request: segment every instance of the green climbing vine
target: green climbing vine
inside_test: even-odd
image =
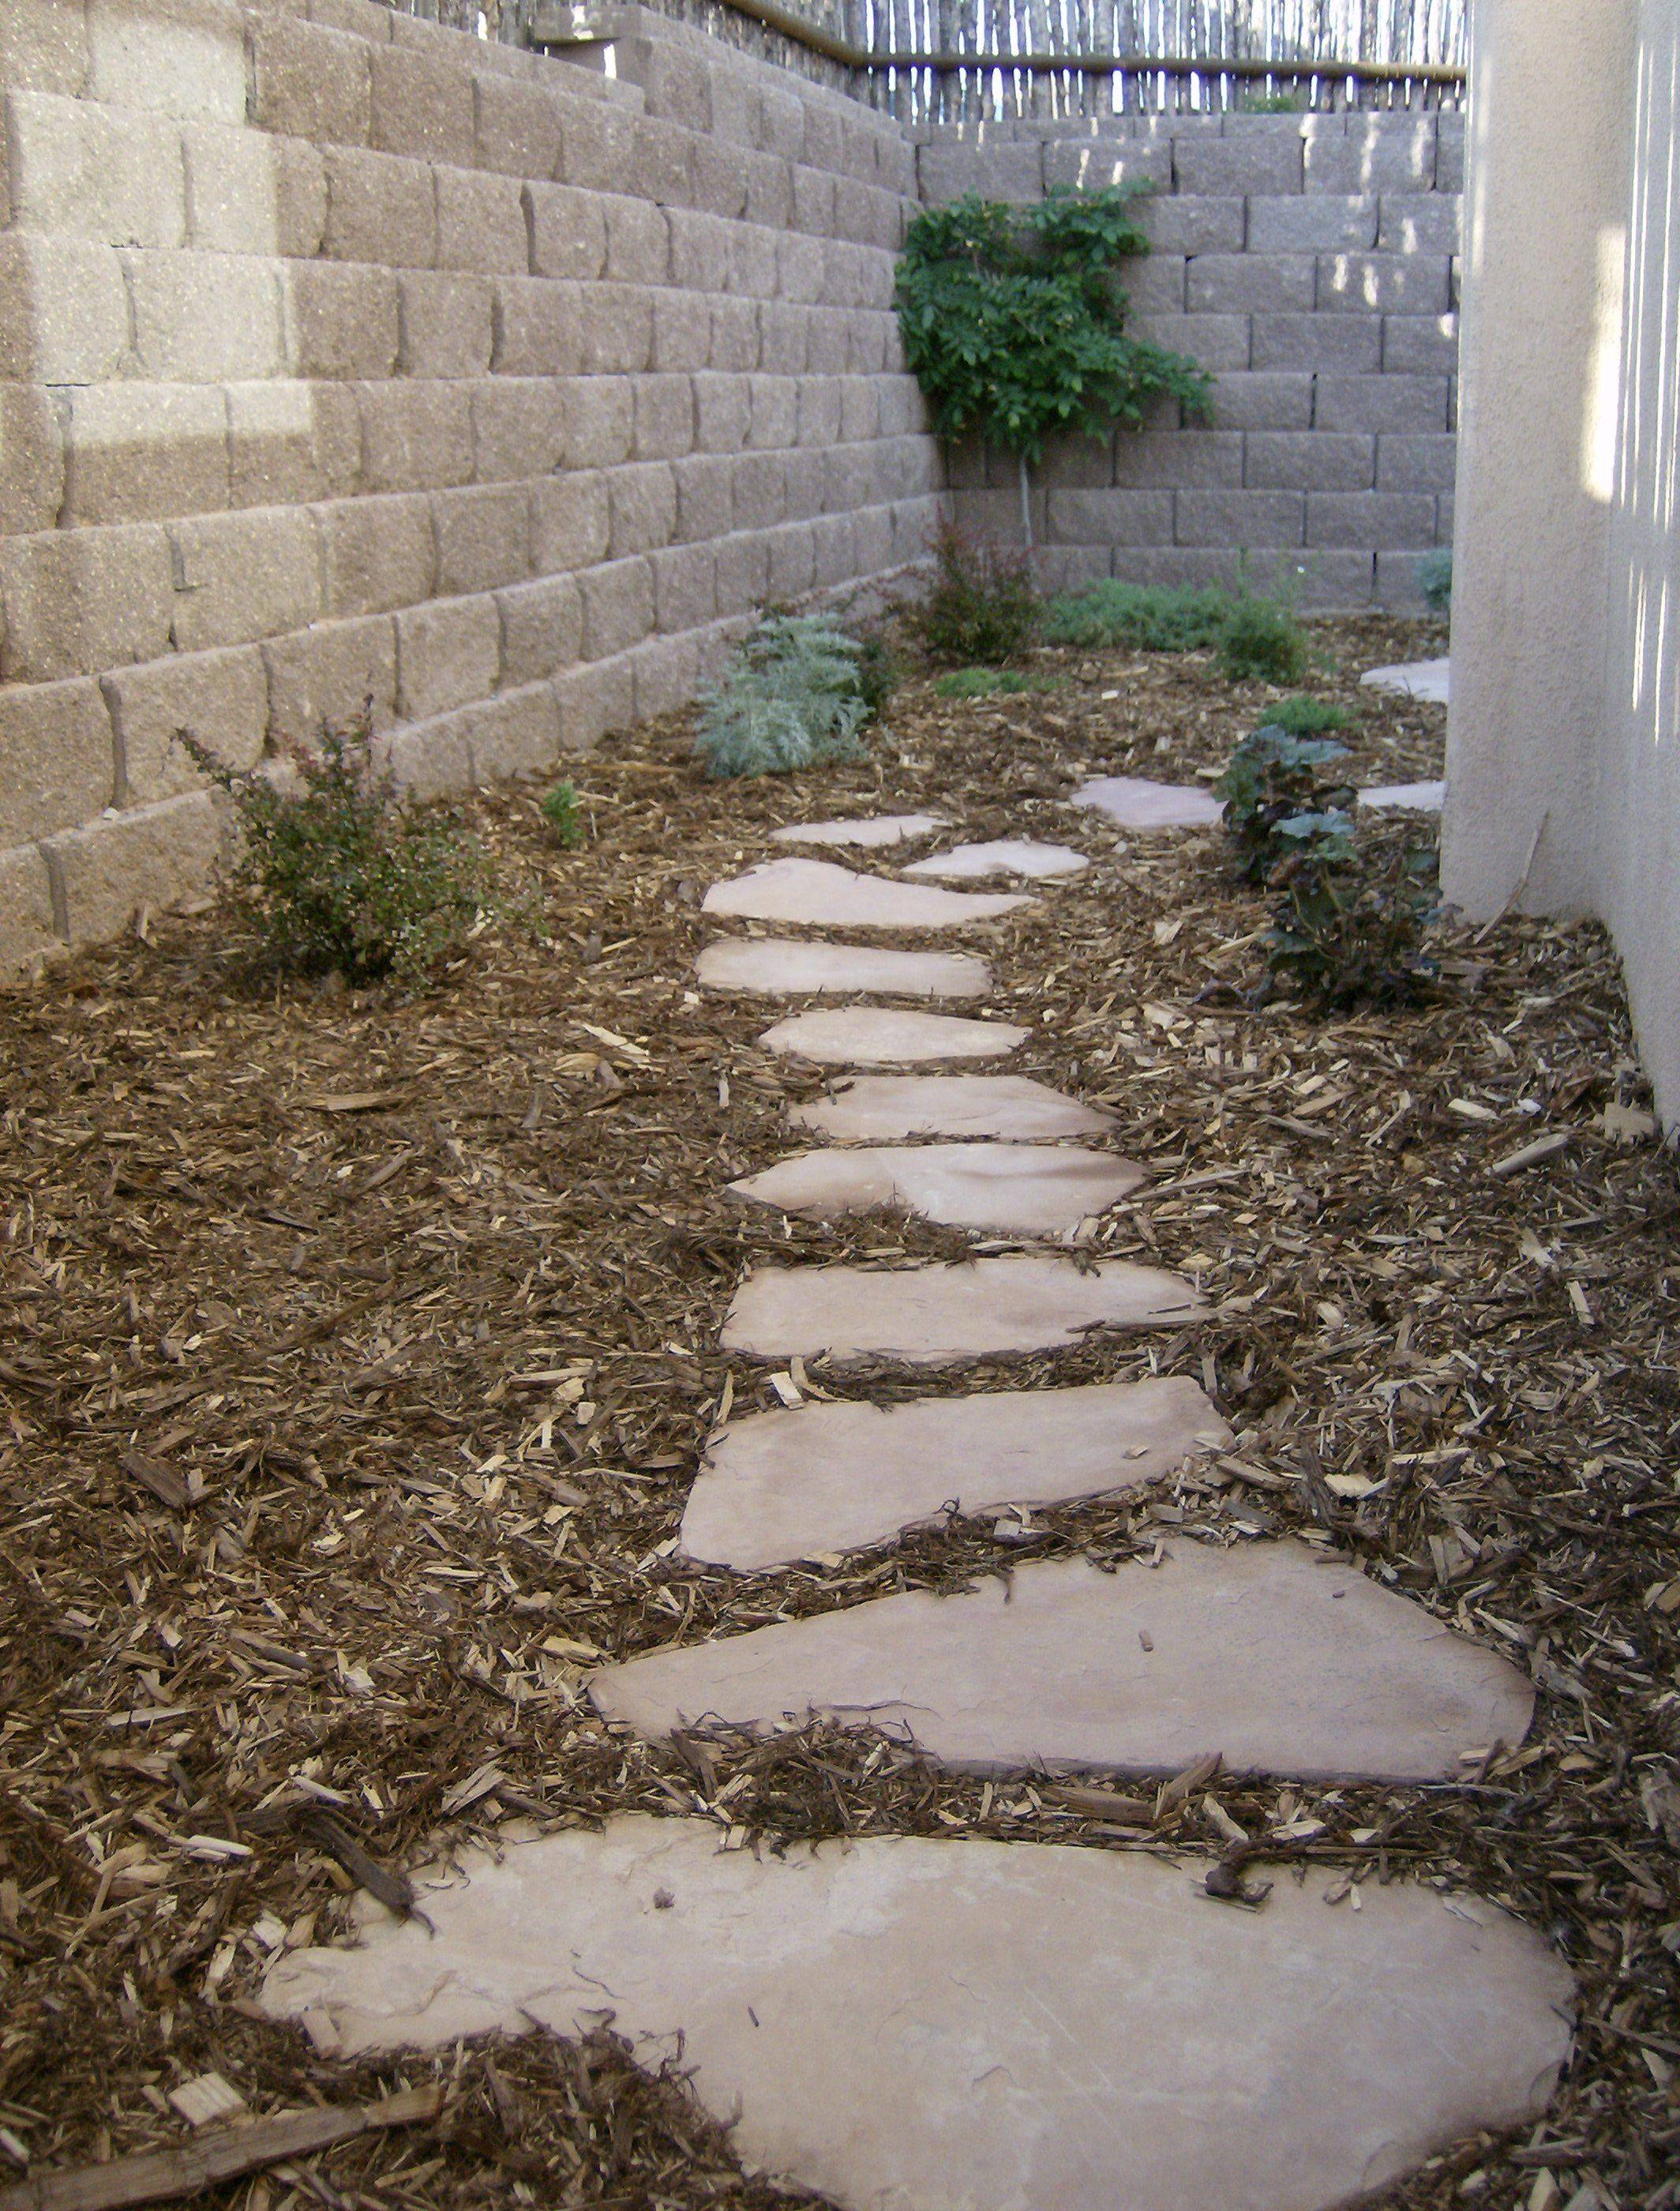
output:
[[[1194,360],[1126,332],[1127,300],[1115,274],[1121,262],[1149,251],[1133,210],[1138,188],[1107,187],[1087,194],[1061,191],[1025,209],[970,196],[919,215],[910,225],[897,274],[897,307],[907,364],[920,383],[940,434],[952,439],[973,433],[1015,454],[1020,465],[1024,526],[1030,543],[1029,474],[1051,434],[1069,432],[1101,435],[1115,424],[1135,427],[1157,397],[1174,395],[1199,420],[1210,411],[1211,379]]]

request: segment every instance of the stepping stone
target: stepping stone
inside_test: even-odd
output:
[[[1093,1328],[1181,1326],[1206,1316],[1209,1309],[1187,1281],[1166,1271],[1115,1260],[1083,1269],[1068,1259],[1006,1254],[960,1265],[930,1265],[887,1271],[855,1266],[752,1269],[734,1295],[721,1334],[722,1348],[765,1359],[825,1354],[840,1365],[876,1356],[919,1365],[1055,1348],[1082,1342]]]
[[[1072,1099],[1029,1078],[1006,1075],[861,1075],[819,1099],[790,1107],[789,1124],[839,1142],[888,1142],[921,1137],[960,1137],[1031,1142],[1102,1136],[1115,1124],[1115,1115]]]
[[[915,863],[900,871],[906,879],[980,880],[1000,875],[1046,880],[1079,874],[1090,866],[1088,857],[1066,846],[1026,840],[1001,840],[962,845]]]
[[[789,858],[760,863],[737,878],[713,886],[703,900],[703,911],[741,918],[807,925],[917,930],[959,927],[993,918],[1034,901],[1022,894],[966,893],[857,874],[831,862]]]
[[[946,817],[911,813],[908,815],[843,819],[784,827],[772,833],[777,841],[837,847],[885,847],[923,838],[950,825]]]
[[[649,2073],[674,2064],[748,2168],[862,2211],[1322,2211],[1365,2196],[1479,2129],[1503,2134],[1541,2116],[1569,2051],[1570,1975],[1537,1933],[1487,1901],[1401,1880],[1363,1885],[1359,1907],[1325,1908],[1342,1875],[1278,1867],[1262,1911],[1211,1903],[1193,1865],[1088,1848],[898,1836],[728,1851],[713,1821],[633,1814],[460,1855],[458,1869],[422,1879],[419,1915],[405,1922],[365,1906],[360,1947],[285,1953],[267,1973],[262,2003],[270,2018],[300,2019],[351,2057],[498,2032],[583,2035],[607,2016]]]
[[[1202,790],[1126,777],[1090,779],[1072,795],[1071,803],[1098,809],[1120,826],[1137,832],[1181,827],[1204,827],[1218,823],[1223,818],[1223,803]]]
[[[946,1059],[982,1059],[1000,1057],[1016,1049],[1030,1032],[1012,1024],[867,1006],[809,1011],[776,1024],[758,1039],[764,1048],[782,1056],[832,1064],[893,1065]]]
[[[1360,676],[1361,685],[1406,695],[1433,703],[1450,704],[1450,663],[1447,657],[1434,660],[1392,665],[1369,670]]]
[[[1444,804],[1445,782],[1437,780],[1397,785],[1371,787],[1358,792],[1358,803],[1363,807],[1379,809],[1407,809],[1440,813]]]
[[[725,1427],[713,1440],[683,1515],[680,1548],[688,1557],[747,1572],[863,1548],[958,1511],[971,1515],[1005,1505],[1028,1506],[1077,1499],[1151,1481],[1172,1472],[1201,1449],[1227,1447],[1231,1433],[1200,1388],[1186,1378],[1150,1378],[1135,1383],[922,1399],[885,1408],[855,1401],[806,1404],[794,1410],[749,1416]]]
[[[1148,1178],[1144,1169],[1115,1155],[1073,1147],[978,1142],[810,1150],[728,1185],[735,1195],[783,1212],[825,1221],[883,1208],[896,1208],[941,1225],[1031,1236],[1068,1235],[1090,1216],[1101,1213]]]
[[[1156,1568],[1135,1562],[1107,1574],[1081,1558],[1026,1563],[955,1597],[919,1590],[601,1669],[590,1680],[590,1696],[601,1714],[656,1741],[705,1719],[759,1731],[815,1716],[898,1734],[944,1766],[974,1773],[1083,1771],[1168,1777],[1216,1749],[1230,1772],[1333,1783],[1461,1781],[1491,1742],[1520,1743],[1532,1717],[1533,1687],[1508,1661],[1450,1633],[1423,1608],[1297,1542],[1254,1542],[1224,1551],[1181,1540]]]
[[[825,992],[871,992],[948,999],[984,996],[992,988],[991,971],[984,960],[972,954],[926,953],[800,940],[728,939],[704,947],[696,966],[701,986],[722,992],[775,995],[801,995]]]

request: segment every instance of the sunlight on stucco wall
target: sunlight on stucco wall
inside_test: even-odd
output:
[[[1581,479],[1583,487],[1592,500],[1607,506],[1617,495],[1617,459],[1621,442],[1624,293],[1627,235],[1624,225],[1603,227],[1597,239],[1597,276],[1593,309],[1593,335],[1582,415]]]

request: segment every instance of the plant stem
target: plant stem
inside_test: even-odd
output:
[[[1030,476],[1025,456],[1018,456],[1018,464],[1020,502],[1024,544],[1029,551],[1032,549],[1034,542],[1032,530],[1030,498]]]

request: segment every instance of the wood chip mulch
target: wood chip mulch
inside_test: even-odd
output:
[[[748,2178],[677,2081],[642,2075],[613,2038],[504,2044],[349,2069],[251,2014],[275,1949],[337,1935],[359,1885],[404,1909],[410,1872],[450,1840],[634,1809],[704,1815],[758,1848],[804,1835],[963,1832],[1218,1859],[1239,1830],[1278,1857],[1478,1888],[1544,1929],[1580,1980],[1578,2056],[1547,2122],[1515,2141],[1470,2141],[1387,2196],[1390,2203],[1660,2211],[1680,2202],[1680,1188],[1648,1124],[1614,955],[1597,927],[1520,919],[1436,930],[1441,983],[1422,1006],[1330,1019],[1248,996],[1261,977],[1265,900],[1234,883],[1215,835],[1127,837],[1061,801],[1088,772],[1194,779],[1260,718],[1264,691],[1229,686],[1204,656],[1041,655],[1058,688],[992,702],[940,701],[922,673],[901,692],[866,764],[780,784],[707,784],[679,716],[577,765],[590,841],[560,851],[527,792],[486,794],[466,809],[510,892],[509,913],[423,990],[350,992],[266,977],[215,912],[166,921],[0,996],[0,2179],[170,2146],[187,2131],[171,2095],[212,2074],[255,2114],[445,2084],[438,2118],[360,2137],[214,2191],[254,2211],[517,2204],[767,2207],[792,2196]],[[765,1009],[692,991],[704,887],[767,854],[766,829],[796,817],[932,807],[971,837],[1030,833],[1113,861],[976,935],[1000,978],[991,1011],[1035,1025],[1018,1069],[1112,1107],[1151,1189],[1106,1219],[1091,1248],[1182,1268],[1215,1299],[1216,1320],[1183,1336],[1096,1339],[1072,1356],[978,1362],[950,1386],[1034,1386],[1177,1372],[1203,1379],[1240,1434],[1223,1461],[1124,1500],[946,1525],[833,1565],[735,1578],[674,1557],[680,1505],[726,1391],[738,1412],[803,1394],[912,1396],[928,1378],[796,1366],[778,1378],[713,1348],[729,1292],[751,1261],[961,1257],[969,1239],[883,1215],[822,1229],[737,1206],[722,1185],[789,1148],[782,1109],[821,1084],[755,1048]],[[1339,1552],[1532,1674],[1540,1706],[1526,1745],[1488,1745],[1458,1790],[1202,1784],[1134,1802],[944,1776],[882,1738],[827,1731],[649,1749],[596,1724],[578,1688],[592,1663],[1052,1554],[1145,1554],[1169,1532],[1224,1544],[1286,1530]],[[1441,649],[1423,625],[1321,623],[1314,689],[1355,707],[1357,779],[1391,783],[1440,772],[1441,710],[1359,689],[1357,669]],[[1497,1178],[1494,1164],[1550,1133],[1569,1141],[1542,1164]]]

